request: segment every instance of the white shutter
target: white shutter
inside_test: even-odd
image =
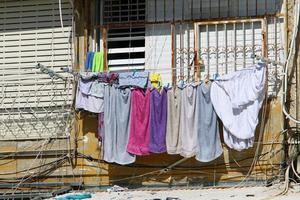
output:
[[[71,58],[72,46],[70,37],[72,28],[72,9],[68,0],[62,0],[61,8],[64,29],[61,26],[58,0],[1,0],[0,7],[0,140],[34,138],[40,138],[62,136],[66,133],[67,121],[70,111],[72,100],[72,84],[59,80],[52,80],[47,74],[43,74],[35,67],[39,63],[48,67],[55,71],[59,72],[61,67],[71,67]],[[61,75],[68,76],[66,73]]]

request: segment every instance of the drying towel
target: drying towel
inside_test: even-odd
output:
[[[217,116],[213,108],[210,97],[210,84],[207,85],[203,83],[197,87],[197,102],[199,103],[198,112],[199,116],[198,120],[198,131],[197,129],[198,137],[197,147],[196,160],[203,162],[209,162],[215,159],[221,155],[223,151],[220,139],[219,130],[217,119]]]
[[[129,132],[130,111],[131,97],[131,93],[130,89],[118,89],[116,85],[111,86],[107,85],[105,88],[104,113],[104,128],[103,155],[103,159],[108,162],[114,162],[123,165],[129,164],[135,162],[135,156],[131,154],[126,151],[126,147],[128,142]]]
[[[166,136],[167,114],[167,88],[163,88],[161,92],[160,93],[157,89],[153,89],[151,92],[150,109],[150,144],[149,146],[150,152],[155,153],[161,153],[166,152]]]
[[[104,54],[101,50],[101,52],[96,52],[94,55],[92,69],[93,72],[103,72],[104,66]]]
[[[220,80],[214,82],[211,87],[211,100],[217,114],[222,121],[224,126],[223,135],[224,133],[224,142],[230,147],[237,150],[241,150],[249,148],[253,146],[253,143],[255,131],[258,121],[258,115],[264,99],[265,85],[265,64],[260,63],[252,67],[248,68],[220,77]]]
[[[131,102],[131,113],[130,130],[130,134],[129,141],[127,147],[127,151],[133,154],[138,155],[148,155],[149,153],[150,127],[149,128],[150,123],[150,119],[149,121],[150,115],[150,89],[147,89],[145,92],[141,89],[135,89],[132,91]]]
[[[167,97],[168,100],[167,105],[167,125],[166,138],[166,142],[167,150],[168,154],[180,154],[181,146],[181,137],[179,137],[180,125],[181,115],[180,117],[181,111],[181,96],[182,90],[177,87],[168,90]]]
[[[182,92],[181,114],[180,125],[180,135],[182,143],[180,154],[184,157],[190,157],[194,156],[196,152],[197,142],[197,129],[199,120],[198,117],[198,110],[199,102],[198,104],[196,100],[197,94],[197,85],[191,84],[187,84],[189,85],[186,85]]]
[[[88,52],[86,56],[85,69],[85,71],[89,71],[90,73],[92,71],[93,63],[94,56],[94,52]]]

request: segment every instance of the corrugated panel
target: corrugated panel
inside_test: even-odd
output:
[[[72,10],[68,0],[63,0],[61,6],[62,10],[64,29],[61,26],[58,1],[54,0],[17,0],[19,1],[3,0],[0,5],[0,94],[0,140],[13,139],[46,137],[66,134],[67,121],[70,111],[72,100],[72,84],[59,80],[53,80],[46,74],[41,73],[36,67],[38,62],[60,73],[60,67],[71,67],[71,57],[72,47],[70,40],[72,25]],[[68,76],[66,73],[61,75]]]
[[[177,20],[204,19],[210,19],[226,17],[253,16],[269,14],[273,14],[280,11],[282,6],[283,0],[147,0],[146,4],[146,8],[147,16],[146,20],[150,22],[157,21],[157,22]]]

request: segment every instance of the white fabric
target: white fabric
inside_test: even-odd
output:
[[[91,88],[95,86],[92,81],[82,81],[81,78],[78,82],[78,86],[77,90],[75,106],[76,109],[82,109],[91,112],[95,113],[99,113],[103,112],[104,108],[104,97],[103,99],[104,94],[101,94],[99,92],[98,96],[102,96],[102,98],[91,95],[90,94]],[[104,83],[100,83],[97,85],[101,84],[104,85]],[[102,93],[105,91],[103,89]]]
[[[265,64],[261,63],[253,67],[231,73],[223,76],[212,84],[211,89],[211,100],[215,110],[220,119],[222,120],[224,128],[223,132],[224,136],[224,142],[230,147],[237,150],[241,150],[249,148],[253,146],[255,130],[258,122],[258,115],[264,98],[265,78]]]

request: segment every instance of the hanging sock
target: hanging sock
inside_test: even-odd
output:
[[[150,152],[155,153],[162,153],[166,152],[166,136],[167,114],[167,88],[163,88],[161,92],[160,93],[157,89],[153,89],[151,92],[150,103],[150,144],[149,146]]]
[[[150,89],[147,89],[145,92],[141,89],[134,89],[132,92],[131,108],[131,112],[130,119],[131,117],[130,128],[130,132],[129,141],[127,147],[127,151],[133,154],[138,155],[150,155],[149,151],[150,129],[150,119],[149,121],[150,115]]]
[[[182,90],[175,86],[176,87],[168,89],[167,98],[168,102],[167,103],[167,123],[166,138],[166,142],[167,150],[168,154],[180,154],[181,148],[181,138],[179,134],[180,130],[181,110],[181,102]]]
[[[266,74],[265,71],[265,64],[259,63],[253,67],[234,72],[223,76],[212,83],[211,90],[211,100],[218,117],[222,120],[224,128],[223,131],[224,141],[229,147],[239,151],[253,146],[255,130],[258,123],[258,115],[264,99]]]
[[[94,55],[92,69],[93,72],[103,72],[104,68],[104,54],[101,50],[100,52],[96,52]]]
[[[223,149],[221,144],[218,124],[217,117],[212,105],[210,97],[210,90],[211,84],[209,83],[207,84],[203,83],[197,87],[197,103],[199,104],[198,109],[199,109],[198,113],[199,115],[198,120],[198,126],[197,133],[198,135],[196,159],[201,162],[209,162],[219,157],[223,153]]]
[[[91,72],[92,71],[93,63],[94,56],[94,52],[88,52],[86,56],[85,69],[85,71]]]

